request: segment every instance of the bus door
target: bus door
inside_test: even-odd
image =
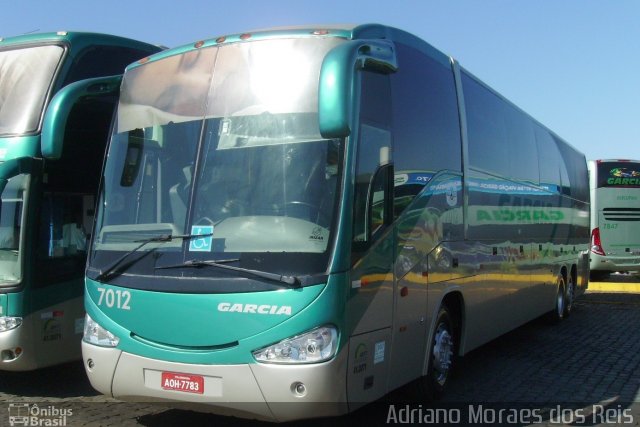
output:
[[[392,141],[390,127],[390,92],[388,76],[362,71],[361,78],[360,122],[358,126],[358,141],[356,149],[356,172],[353,203],[353,214],[351,288],[348,301],[347,322],[351,334],[349,346],[348,373],[347,377],[348,395],[351,409],[383,396],[388,391],[388,378],[391,349],[391,332],[394,292],[393,263],[394,234],[391,229],[391,198],[393,169],[390,156]]]
[[[411,189],[404,188],[412,185],[410,180],[405,180],[398,178],[406,174],[397,171],[394,192],[395,211],[402,210],[396,220],[395,289],[395,299],[392,360],[390,378],[390,388],[399,387],[415,379],[423,374],[427,349],[427,341],[433,320],[430,315],[437,309],[442,297],[442,292],[458,275],[458,248],[451,242],[445,242],[445,232],[450,240],[455,226],[455,216],[461,214],[462,188],[460,176],[455,174],[440,174],[432,178],[424,187]],[[402,197],[411,199],[408,206],[403,209],[407,202]]]

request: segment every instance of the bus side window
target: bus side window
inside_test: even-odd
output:
[[[137,49],[117,46],[91,46],[77,55],[63,84],[65,86],[73,82],[88,78],[121,74],[127,65],[149,54],[149,52]]]
[[[397,43],[396,47],[400,68],[398,72],[391,75],[391,83],[393,91],[393,140],[394,146],[393,159],[395,176],[394,191],[394,214],[396,218],[411,205],[415,198],[438,172],[445,171],[462,173],[462,148],[457,100],[453,71],[450,64],[446,64],[407,45]],[[451,208],[445,204],[444,209]]]
[[[82,219],[83,205],[83,198],[77,195],[67,194],[57,194],[45,193],[41,207],[41,230],[39,250],[39,258],[56,258],[68,256],[82,255],[86,250],[87,241]]]
[[[389,201],[391,197],[391,189],[388,184],[392,175],[392,169],[390,156],[392,143],[391,130],[391,115],[390,82],[388,76],[362,71],[361,78],[360,122],[357,152],[353,215],[353,251],[352,262],[356,261],[375,239],[384,226],[390,222]]]

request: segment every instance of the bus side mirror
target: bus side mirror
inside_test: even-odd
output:
[[[320,74],[318,99],[319,125],[321,135],[325,138],[337,138],[349,136],[351,132],[352,109],[357,71],[364,70],[387,74],[396,72],[398,68],[394,44],[388,40],[354,40],[340,45],[331,50],[324,58]]]
[[[118,94],[122,76],[113,76],[94,78],[80,81],[70,84],[59,91],[50,102],[44,117],[41,138],[41,150],[42,156],[46,159],[55,160],[61,157],[64,143],[64,139],[67,121],[74,106],[80,101],[84,99]]]
[[[128,187],[132,186],[136,179],[140,168],[142,158],[144,143],[144,131],[141,129],[135,129],[128,132],[127,150],[124,167],[123,168],[121,178],[120,185],[124,187]]]

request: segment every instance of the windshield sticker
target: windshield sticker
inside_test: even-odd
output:
[[[204,237],[197,238],[195,237],[191,238],[189,247],[189,251],[194,252],[194,251],[201,252],[212,252],[212,246],[214,226],[212,225],[202,226],[198,225],[194,225],[191,229],[191,233],[189,234],[196,236],[200,235],[204,235]]]
[[[318,226],[313,229],[309,238],[310,241],[322,243],[324,240],[323,231],[321,227]]]
[[[385,355],[385,343],[383,340],[382,342],[378,342],[375,344],[374,355],[374,365],[378,363],[380,363],[384,361]]]
[[[56,316],[54,311],[53,317],[44,319],[42,330],[42,340],[46,342],[47,341],[57,341],[63,339],[62,330],[62,324],[60,320],[62,316]]]
[[[353,374],[361,374],[367,371],[367,367],[368,351],[367,347],[364,343],[360,343],[357,347],[355,352],[355,356],[353,366]]]

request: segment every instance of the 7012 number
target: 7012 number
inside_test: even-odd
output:
[[[129,291],[125,291],[102,288],[97,288],[99,295],[98,301],[98,305],[105,305],[109,308],[114,308],[125,310],[131,310],[130,305],[131,295]]]

